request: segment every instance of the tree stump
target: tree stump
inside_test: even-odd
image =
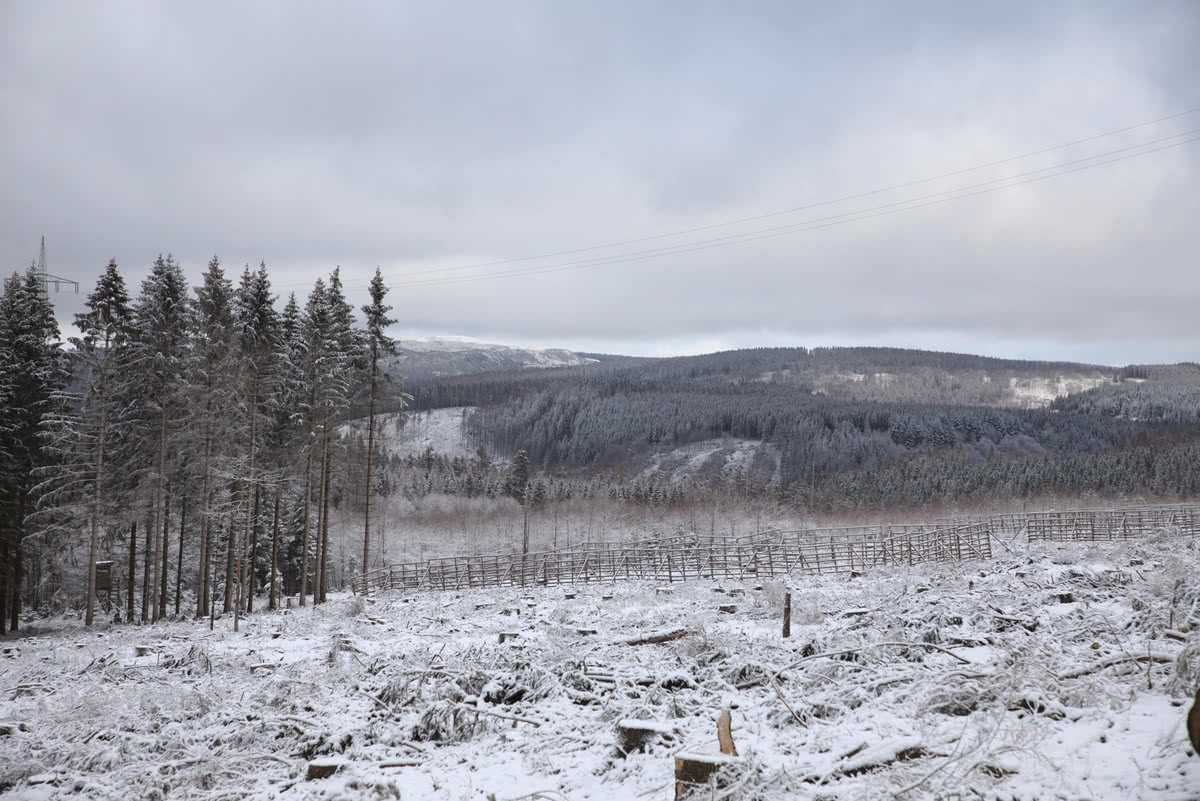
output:
[[[791,632],[791,619],[792,615],[791,592],[785,594],[784,601],[782,635],[783,638],[790,638]]]
[[[314,760],[307,765],[306,780],[313,780],[327,778],[342,770],[345,764],[343,759],[330,757]]]
[[[740,757],[721,754],[704,754],[689,752],[680,752],[675,755],[675,800],[680,801],[690,798],[703,798],[709,796],[722,769],[740,762]]]
[[[623,756],[636,752],[644,752],[647,746],[655,742],[672,740],[675,735],[675,729],[671,724],[647,720],[624,719],[617,722],[617,746]]]

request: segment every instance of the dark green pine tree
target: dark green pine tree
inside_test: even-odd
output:
[[[234,538],[237,566],[234,628],[238,631],[238,621],[243,604],[247,611],[252,611],[253,586],[246,590],[246,580],[253,582],[252,562],[257,548],[255,520],[260,490],[259,479],[260,458],[263,447],[261,432],[263,426],[269,423],[271,411],[276,401],[280,373],[278,359],[279,350],[280,322],[265,262],[255,272],[246,267],[235,297],[235,325],[239,358],[243,372],[240,394],[247,427],[242,505],[243,519],[241,542]]]
[[[68,524],[74,510],[80,502],[86,510],[86,523],[89,531],[88,586],[85,623],[90,626],[94,620],[95,590],[95,563],[99,553],[100,528],[107,522],[106,489],[114,480],[113,469],[107,458],[110,443],[124,435],[122,418],[114,387],[129,344],[132,316],[126,284],[115,261],[111,259],[85,303],[85,311],[75,315],[75,325],[81,336],[69,340],[74,347],[72,372],[82,380],[82,388],[63,399],[72,411],[61,414],[49,425],[50,443],[58,458],[57,476],[46,482],[52,490],[46,497],[46,504],[62,513]]]
[[[171,255],[159,256],[153,264],[134,306],[129,347],[127,351],[129,369],[123,371],[121,393],[137,422],[138,461],[143,464],[152,459],[154,467],[148,472],[152,488],[152,576],[150,604],[151,619],[157,620],[165,615],[167,602],[168,546],[165,530],[170,505],[168,479],[172,471],[171,459],[179,454],[177,446],[189,401],[189,377],[192,322],[189,290],[182,270]]]
[[[396,354],[396,342],[385,334],[387,329],[397,321],[387,316],[393,307],[383,302],[388,290],[383,281],[381,271],[377,268],[369,287],[371,302],[361,307],[366,320],[367,354],[366,381],[368,389],[368,434],[366,460],[363,557],[361,568],[364,574],[369,567],[371,524],[371,499],[373,492],[372,476],[375,441],[375,417],[377,400],[382,385],[387,379],[387,375],[381,368],[381,357]]]
[[[31,266],[23,275],[14,273],[5,283],[0,305],[0,404],[5,411],[0,427],[0,553],[0,633],[4,633],[6,620],[12,631],[18,630],[23,578],[23,541],[29,534],[29,518],[38,503],[35,474],[51,458],[40,434],[44,422],[52,412],[57,394],[66,380],[57,322],[36,268]]]
[[[213,504],[218,485],[217,465],[231,454],[231,437],[232,399],[237,370],[233,337],[233,285],[226,276],[218,258],[214,256],[204,274],[202,284],[195,289],[194,340],[191,384],[200,394],[195,403],[203,408],[199,421],[199,437],[203,443],[200,515],[197,616],[207,616],[211,592],[210,584],[214,537]]]

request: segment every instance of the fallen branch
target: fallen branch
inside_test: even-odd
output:
[[[670,631],[627,640],[620,643],[629,646],[636,646],[648,644],[658,644],[683,638],[688,635],[688,629],[679,629]]]
[[[880,642],[857,648],[844,649],[816,654],[800,659],[780,669],[773,674],[773,678],[777,679],[781,677],[783,673],[796,667],[805,662],[823,658],[830,658],[850,654],[859,653],[870,648],[881,647],[923,648],[947,654],[962,664],[971,664],[970,660],[956,654],[944,647],[928,643],[918,642]]]
[[[1161,653],[1150,653],[1141,655],[1129,655],[1109,658],[1090,666],[1083,667],[1058,675],[1058,679],[1073,679],[1092,674],[1120,664],[1132,662],[1170,663],[1175,661],[1175,656]]]
[[[535,727],[540,727],[541,723],[530,719],[513,716],[480,708],[466,704],[457,704],[456,707],[461,709],[467,711],[516,722],[529,724]]]

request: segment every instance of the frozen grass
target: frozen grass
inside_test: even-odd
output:
[[[1,642],[0,793],[9,798],[387,799],[672,798],[675,751],[716,752],[715,718],[730,706],[740,761],[705,798],[896,799],[964,798],[1194,799],[1200,786],[1200,761],[1190,754],[1182,720],[1200,674],[1200,641],[1190,632],[1200,619],[1200,559],[1195,542],[1165,533],[1145,541],[1097,546],[1047,546],[984,563],[879,571],[861,577],[749,583],[591,586],[522,592],[516,589],[333,600],[322,607],[254,614],[235,636],[228,621],[108,628],[86,631],[75,621],[53,620],[34,635]],[[627,754],[617,748],[616,725],[626,719],[658,721],[669,734]],[[343,759],[343,770],[328,779],[305,780],[307,762],[324,757]],[[793,593],[793,637],[780,638],[781,596]],[[663,644],[632,646],[626,640],[681,628],[686,634]]]

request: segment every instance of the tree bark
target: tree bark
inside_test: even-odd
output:
[[[141,622],[149,622],[151,597],[150,588],[150,579],[152,556],[150,549],[153,538],[153,520],[148,514],[145,527],[146,535],[143,539],[143,581],[141,605]]]
[[[101,512],[103,499],[103,481],[106,405],[105,390],[106,366],[101,368],[98,390],[99,412],[96,464],[93,489],[93,501],[90,526],[88,580],[85,625],[90,626],[94,623],[95,591],[96,584],[95,565],[98,555],[99,539],[99,517]],[[105,340],[105,352],[108,352],[108,337],[106,333]]]
[[[186,505],[186,495],[181,501],[181,506],[179,530],[179,538],[177,556],[177,564],[175,588],[175,616],[179,616],[181,608],[183,554],[187,504]]]
[[[152,600],[151,607],[153,620],[157,620],[163,605],[160,590],[161,573],[165,573],[166,563],[161,561],[164,549],[164,538],[165,516],[163,507],[166,493],[167,429],[167,412],[164,398],[163,407],[160,412],[158,472],[155,484],[155,500],[153,532],[153,569]]]
[[[270,571],[270,585],[268,609],[273,611],[277,606],[277,578],[279,543],[279,519],[281,490],[277,489],[275,494],[272,529],[272,537]]]
[[[228,613],[232,611],[233,605],[234,565],[235,557],[234,553],[233,532],[233,528],[232,519],[227,523],[226,550],[226,577],[224,591],[223,612]]]
[[[377,356],[375,342],[372,343],[370,388],[369,395],[368,438],[366,460],[366,474],[363,554],[360,572],[365,575],[369,568],[370,522],[372,488],[372,476],[375,424],[375,408],[377,385]]]
[[[126,622],[132,623],[135,617],[136,558],[137,538],[137,523],[135,518],[131,523],[130,529],[127,596],[127,609]]]
[[[308,586],[309,554],[309,538],[312,482],[312,451],[311,431],[306,455],[305,476],[305,489],[304,500],[301,566],[299,600],[299,606],[304,607]]]
[[[256,575],[255,571],[257,556],[259,506],[261,493],[260,489],[256,487],[253,494],[253,520],[249,534],[249,552],[247,561],[246,576],[247,583],[245,612],[249,613],[253,612],[253,603],[256,586]]]
[[[197,617],[208,615],[211,551],[211,521],[212,431],[213,403],[210,377],[206,413],[204,472],[201,503],[200,543],[197,610]]]
[[[331,482],[330,465],[331,459],[329,443],[330,437],[328,424],[324,431],[322,485],[321,534],[320,578],[318,584],[321,602],[325,603],[327,596],[327,575],[329,535],[329,513]]]
[[[169,494],[164,494],[163,502],[161,564],[160,581],[158,596],[157,619],[165,618],[167,603],[169,567],[169,506],[170,498]]]
[[[9,537],[0,529],[0,634],[4,634],[6,630],[7,610],[7,602],[9,591],[8,586],[10,569],[9,552]]]

